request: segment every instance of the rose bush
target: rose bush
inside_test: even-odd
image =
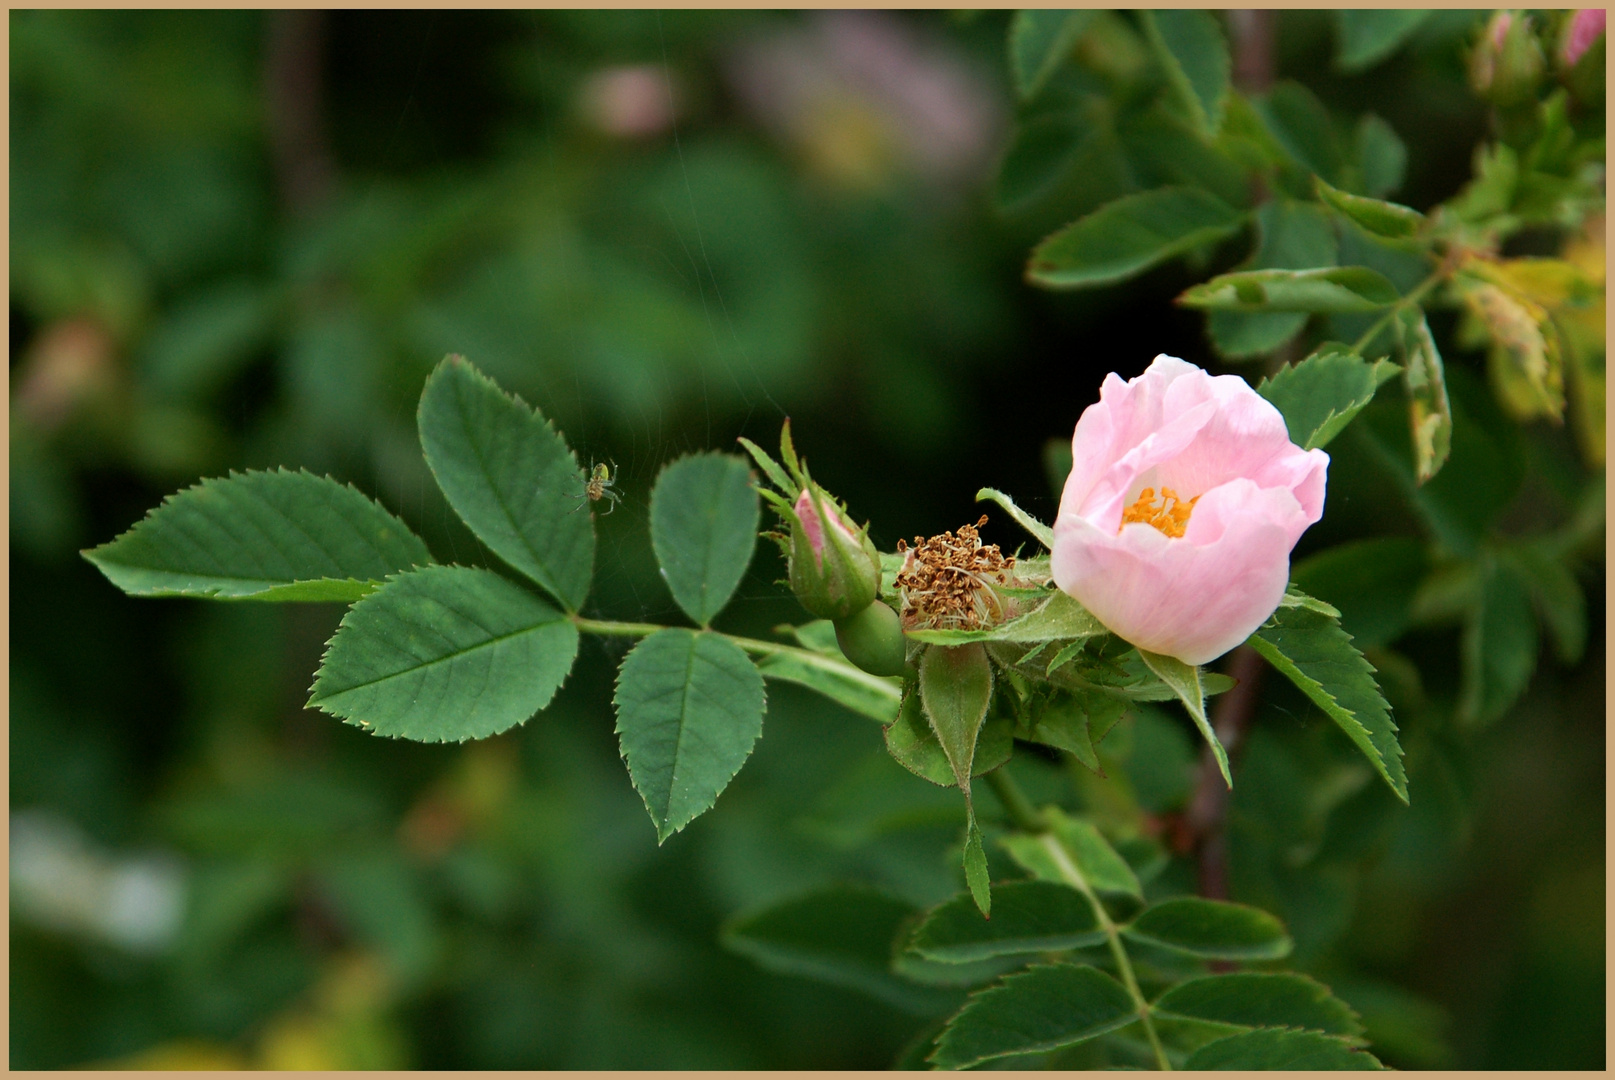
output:
[[[1103,383],[1100,401],[1086,408],[1073,433],[1073,460],[1055,524],[1051,568],[1055,582],[1121,637],[1140,648],[1200,665],[1238,645],[1274,613],[1289,577],[1289,555],[1301,534],[1322,515],[1329,458],[1322,450],[1303,450],[1290,440],[1282,415],[1237,375],[1214,376],[1180,359],[1160,354],[1142,375],[1126,382],[1112,372]]]

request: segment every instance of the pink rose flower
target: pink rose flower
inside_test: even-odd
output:
[[[1240,644],[1276,610],[1289,580],[1289,555],[1301,534],[1322,515],[1328,458],[1322,450],[1304,451],[1290,441],[1282,415],[1237,375],[1214,376],[1179,359],[1160,354],[1142,376],[1125,382],[1112,372],[1102,384],[1100,401],[1086,408],[1073,433],[1073,463],[1055,523],[1051,567],[1055,583],[1122,638],[1141,649],[1203,664]]]

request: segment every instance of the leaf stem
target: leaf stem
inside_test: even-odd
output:
[[[792,645],[749,638],[713,631],[749,653],[755,655],[790,655],[801,663],[835,673],[847,679],[880,691],[890,697],[895,707],[901,698],[901,691],[887,679],[867,673],[848,662],[828,655]],[[579,631],[607,636],[645,637],[668,628],[657,624],[596,620],[573,615],[572,621]]]
[[[1406,295],[1395,302],[1386,313],[1369,328],[1352,346],[1352,351],[1359,354],[1404,308],[1421,300],[1428,292],[1445,279],[1445,271],[1438,269]]]
[[[1041,814],[1036,810],[1003,765],[987,773],[983,776],[1016,826],[1023,831],[1038,834],[1048,831],[1048,824]]]
[[[1059,839],[1053,833],[1043,832],[1040,839],[1063,878],[1086,897],[1096,913],[1125,986],[1136,1007],[1139,1018],[1155,1056],[1157,1064],[1162,1071],[1172,1071],[1172,1067],[1152,1023],[1149,1006],[1142,994],[1117,928],[1082,873]]]
[[[572,620],[578,631],[608,636],[624,636],[643,637],[668,628],[655,624],[621,622],[610,620],[595,620],[573,615]]]

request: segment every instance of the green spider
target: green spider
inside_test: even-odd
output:
[[[590,474],[584,490],[584,497],[572,512],[576,512],[592,502],[598,501],[603,498],[609,501],[611,505],[606,514],[613,512],[621,497],[614,491],[616,467],[613,459],[609,466],[603,463],[597,464],[591,460]]]

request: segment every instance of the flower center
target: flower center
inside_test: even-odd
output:
[[[1151,525],[1170,538],[1181,538],[1184,534],[1193,508],[1199,497],[1195,496],[1186,502],[1182,501],[1173,489],[1162,487],[1159,500],[1153,487],[1147,487],[1142,490],[1137,501],[1124,511],[1118,531],[1127,523],[1142,523]]]

